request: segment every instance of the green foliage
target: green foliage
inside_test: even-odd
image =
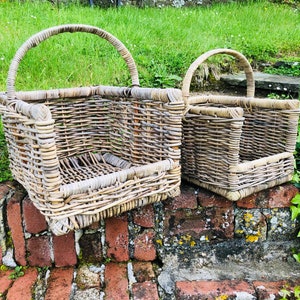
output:
[[[291,217],[292,221],[294,221],[300,217],[300,193],[299,193],[291,200],[291,204],[292,204],[290,207],[291,213]],[[293,256],[296,261],[300,263],[300,253],[294,253]],[[300,232],[299,230],[297,237],[300,237]]]
[[[24,274],[25,268],[21,266],[16,266],[18,267],[15,267],[14,271],[9,275],[9,279],[13,279],[13,280],[18,278],[24,276],[25,272]]]
[[[273,62],[278,60],[295,61],[295,57],[300,58],[299,11],[293,7],[267,1],[238,1],[225,4],[219,3],[209,6],[177,9],[173,7],[139,9],[135,7],[125,6],[118,9],[112,8],[104,9],[73,4],[55,6],[48,1],[0,1],[0,42],[0,91],[6,90],[7,74],[10,62],[19,47],[31,36],[39,31],[59,24],[76,23],[88,24],[99,27],[113,34],[124,43],[136,61],[142,87],[180,87],[182,79],[191,63],[203,52],[216,48],[231,48],[241,52],[254,64],[258,62]],[[114,47],[97,36],[81,33],[65,34],[52,37],[27,53],[20,65],[16,80],[16,90],[30,90],[93,85],[130,85],[130,78],[127,66]],[[0,182],[12,179],[8,166],[7,152],[1,121],[0,123]],[[297,75],[299,71],[292,69],[292,75]],[[274,2],[293,2],[293,0],[282,0]],[[218,57],[213,63],[220,65]]]
[[[285,99],[292,99],[292,97],[288,94],[284,94],[270,93],[269,95],[268,93],[268,98],[273,99],[279,99],[277,100],[282,99],[282,100]]]
[[[290,287],[287,285],[281,289],[279,293],[281,297],[280,300],[300,300],[300,286]]]
[[[299,76],[300,78],[300,62],[296,62],[288,64],[289,63],[287,63],[282,66],[278,67],[279,68],[273,67],[268,67],[264,69],[265,74],[266,73],[273,74],[277,74],[289,76]]]
[[[10,170],[9,171],[9,166],[8,153],[5,139],[3,130],[3,126],[0,117],[0,182],[8,180],[12,180],[12,176]]]

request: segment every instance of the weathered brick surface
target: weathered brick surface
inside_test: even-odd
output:
[[[149,262],[140,262],[137,261],[133,262],[133,269],[134,275],[138,283],[139,282],[151,281],[155,279],[155,274],[153,270],[152,264]]]
[[[171,237],[175,235],[177,236],[188,235],[196,239],[204,240],[209,241],[215,239],[221,240],[226,239],[233,238],[234,232],[234,226],[233,222],[234,218],[234,213],[233,208],[218,208],[212,207],[207,209],[199,210],[178,210],[171,213],[167,213],[164,222],[164,235]]]
[[[251,209],[254,208],[288,208],[291,204],[291,199],[296,195],[299,190],[292,184],[282,184],[284,185],[277,186],[270,189],[264,190],[249,196],[237,201],[237,206],[241,208]]]
[[[129,300],[128,282],[127,275],[127,265],[122,263],[110,263],[106,265],[105,272],[105,299],[116,300]]]
[[[180,281],[176,283],[176,295],[177,299],[184,300],[194,300],[203,299],[210,300],[221,299],[255,299],[255,291],[253,287],[248,283],[244,281],[230,280],[226,280],[222,281]]]
[[[156,248],[154,242],[155,234],[154,230],[149,229],[138,235],[134,240],[134,258],[138,260],[145,261],[151,261],[155,260],[156,256]]]
[[[240,238],[244,238],[248,242],[252,242],[265,241],[267,238],[267,218],[265,214],[261,210],[257,209],[244,209],[237,212],[235,218],[235,222],[236,224],[235,229],[235,233],[236,237]]]
[[[50,241],[48,236],[38,236],[36,237],[34,236],[27,240],[28,260],[28,262],[30,266],[38,266],[40,267],[51,266],[51,256]]]
[[[79,243],[82,255],[82,259],[84,262],[95,263],[99,263],[102,261],[103,257],[102,252],[101,235],[99,232],[95,232],[97,233],[85,234],[80,238]]]
[[[8,290],[12,285],[13,284],[13,280],[8,278],[10,277],[9,276],[12,272],[12,270],[7,270],[9,271],[0,271],[0,295],[6,294]]]
[[[154,217],[154,209],[152,205],[146,205],[146,206],[138,208],[133,211],[133,222],[137,225],[147,228],[153,228],[155,224]]]
[[[61,236],[59,236],[53,235],[53,246],[54,258],[55,266],[58,267],[74,266],[77,262],[77,259],[75,247],[75,243],[74,232],[71,232],[65,235]]]
[[[219,195],[212,193],[207,190],[203,189],[199,189],[197,193],[197,199],[200,206],[205,207],[212,207],[229,208],[233,207],[233,202],[228,200],[225,198]]]
[[[51,270],[50,277],[48,280],[48,287],[46,291],[45,300],[69,300],[71,295],[72,287],[73,274],[74,272],[73,268],[69,267],[70,268],[58,268]]]
[[[253,285],[257,293],[257,298],[258,300],[275,299],[279,299],[279,293],[280,291],[286,283],[285,281],[267,282],[259,281],[255,281],[254,280]]]
[[[106,232],[107,252],[107,256],[119,262],[128,261],[129,259],[129,251],[128,247],[129,241],[129,236],[128,225],[127,214],[123,214],[122,216],[118,217],[113,217],[106,220]]]
[[[38,273],[36,269],[34,268],[30,268],[25,271],[25,272],[24,276],[22,276],[16,279],[12,286],[8,291],[6,300],[19,300],[32,299],[32,290],[35,283],[37,279]]]
[[[183,184],[181,187],[181,194],[171,199],[166,200],[164,203],[166,210],[174,210],[182,208],[185,209],[193,209],[197,208],[197,200],[196,191],[194,187],[187,185]]]
[[[291,298],[292,300],[294,289],[296,286],[300,286],[300,279],[293,280],[293,279],[288,281],[284,280],[278,281],[253,281],[253,285],[257,293],[257,299],[259,300],[274,299],[280,299],[284,298],[280,296],[280,294],[283,289],[291,292]]]
[[[34,205],[32,201],[30,200],[28,196],[24,198],[23,203],[23,214],[25,226],[26,231],[33,234],[37,234],[43,231],[47,230],[47,224],[45,218],[40,212]]]
[[[23,231],[22,223],[21,206],[21,202],[24,197],[24,189],[17,189],[15,193],[12,198],[8,201],[7,206],[7,217],[8,225],[10,229],[13,242],[14,246],[14,251],[15,259],[18,264],[25,266],[26,264],[26,254],[25,241]]]
[[[132,289],[133,298],[136,300],[159,300],[159,297],[156,283],[147,281],[149,282],[135,283],[133,284]]]
[[[4,182],[2,183],[0,183],[0,199],[2,199],[8,194],[11,189],[10,185],[8,183]]]
[[[290,207],[292,198],[298,193],[298,190],[294,185],[290,184],[286,184],[284,185],[278,186],[273,188],[269,190],[268,204],[268,208],[288,208]]]

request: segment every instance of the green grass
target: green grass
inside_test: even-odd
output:
[[[123,42],[132,54],[138,66],[141,85],[151,87],[180,87],[182,79],[190,64],[203,52],[216,48],[231,48],[241,52],[247,57],[254,67],[260,62],[274,62],[278,60],[300,62],[300,15],[298,10],[291,6],[277,4],[266,1],[246,1],[237,3],[221,4],[206,7],[184,8],[143,8],[127,7],[104,9],[70,5],[57,7],[48,2],[8,2],[0,0],[0,91],[5,91],[9,65],[17,49],[31,36],[39,31],[55,25],[70,23],[82,23],[99,27],[111,33]],[[117,51],[109,44],[96,36],[80,33],[56,35],[28,52],[21,62],[16,81],[16,90],[30,90],[89,85],[130,85],[130,77],[126,66]],[[0,125],[0,181],[10,178],[3,132]]]
[[[193,8],[148,8],[142,9],[127,7],[106,9],[83,7],[73,5],[57,7],[49,3],[27,2],[23,3],[9,2],[0,2],[0,28],[5,29],[0,31],[0,91],[6,89],[6,78],[9,64],[16,51],[25,40],[38,31],[55,25],[69,23],[82,23],[97,26],[113,34],[123,42],[132,54],[137,64],[142,84],[149,86],[180,86],[180,82],[190,63],[202,53],[213,48],[226,47],[240,51],[254,64],[262,61],[267,62],[279,60],[287,60],[300,61],[300,21],[299,12],[291,7],[263,1],[253,1],[246,4],[236,3]],[[119,55],[107,42],[90,35],[81,33],[72,35],[66,34],[54,37],[29,52],[21,63],[17,78],[16,89],[35,89],[65,87],[94,84],[128,85],[130,81],[127,69]]]

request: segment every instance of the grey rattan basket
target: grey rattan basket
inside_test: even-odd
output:
[[[85,25],[69,24],[50,28],[40,32],[28,39],[18,50],[10,65],[7,83],[7,95],[2,95],[2,101],[5,106],[3,121],[9,152],[10,164],[13,175],[26,189],[35,206],[45,215],[51,229],[56,235],[64,234],[71,230],[85,227],[100,219],[116,215],[136,207],[163,200],[179,193],[181,172],[180,168],[181,120],[184,107],[181,91],[174,89],[162,89],[140,88],[135,62],[125,46],[115,37],[99,28]],[[52,36],[67,32],[82,32],[94,34],[106,40],[114,46],[125,60],[131,75],[132,87],[99,86],[22,92],[15,92],[15,79],[20,62],[28,50]]]
[[[231,200],[235,201],[256,192],[291,180],[294,170],[294,161],[293,152],[295,148],[299,111],[299,100],[278,100],[254,98],[254,81],[252,69],[247,59],[239,52],[228,49],[216,49],[203,54],[195,60],[188,70],[184,79],[182,88],[184,100],[187,106],[183,124],[182,165],[183,178],[200,186],[222,195]],[[247,83],[247,97],[241,97],[222,95],[206,95],[202,94],[190,95],[190,86],[192,77],[199,66],[210,57],[217,54],[227,54],[236,58],[244,70]]]

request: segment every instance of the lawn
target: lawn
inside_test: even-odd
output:
[[[300,62],[300,17],[299,10],[291,6],[262,1],[247,1],[203,7],[185,8],[145,8],[125,7],[104,9],[75,5],[54,5],[49,2],[10,2],[0,1],[0,91],[5,91],[9,65],[17,49],[31,36],[39,31],[55,25],[71,23],[82,23],[99,27],[109,32],[122,41],[132,54],[137,65],[142,86],[157,87],[180,87],[183,76],[191,63],[202,53],[214,48],[230,48],[241,52],[248,58],[254,68],[260,68],[278,61]],[[130,77],[126,66],[118,53],[110,44],[96,36],[80,33],[56,35],[29,51],[21,62],[16,81],[16,90],[30,90],[89,85],[130,85]],[[3,131],[0,125],[0,181],[9,178]],[[226,69],[232,60],[225,61],[220,58],[212,62],[220,69]]]

